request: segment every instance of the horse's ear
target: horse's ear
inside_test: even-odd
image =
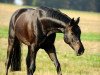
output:
[[[70,22],[70,25],[74,25],[75,21],[73,17]]]
[[[74,18],[72,18],[71,21],[74,21]]]
[[[80,21],[80,17],[78,17],[75,23],[78,25],[79,21]]]

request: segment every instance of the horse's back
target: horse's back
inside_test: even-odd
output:
[[[30,9],[31,10],[33,9],[30,8],[21,8],[23,9],[19,9],[14,12],[11,18],[10,23],[11,23],[12,21],[13,25],[15,25],[15,23],[19,16],[23,13]],[[10,24],[10,26],[11,26],[11,25]]]
[[[42,37],[42,33],[43,34],[41,30],[41,26],[36,24],[37,20],[37,17],[39,19],[41,17],[46,17],[46,15],[47,15],[45,11],[39,8],[34,9],[30,8],[22,8],[24,9],[20,9],[15,12],[12,16],[10,23],[11,23],[9,29],[9,30],[13,29],[14,32],[15,30],[15,37],[16,35],[18,39],[22,42],[27,45],[29,45],[33,43],[37,43],[36,42],[37,39],[35,38]],[[41,35],[38,35],[38,33],[41,33]],[[39,21],[38,24],[40,24]],[[42,42],[42,39],[41,40]]]

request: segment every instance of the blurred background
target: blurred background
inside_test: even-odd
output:
[[[12,15],[15,11],[21,8],[34,8],[40,6],[45,6],[59,9],[62,13],[64,13],[70,17],[73,18],[74,16],[75,20],[77,17],[80,17],[80,21],[79,25],[81,29],[82,32],[81,37],[82,42],[85,48],[85,52],[82,56],[78,57],[75,54],[75,53],[68,45],[64,43],[63,38],[63,34],[59,33],[57,33],[57,37],[55,43],[58,58],[61,64],[62,71],[63,75],[100,75],[100,0],[0,0],[0,75],[5,75],[5,64],[7,51],[8,41],[8,36],[9,22]],[[37,67],[36,71],[34,75],[56,75],[56,71],[55,67],[52,62],[47,55],[44,50],[39,50],[36,61],[36,65]],[[9,69],[9,75],[26,75],[26,63],[25,63],[27,52],[27,46],[23,45],[22,46],[22,71],[12,72],[11,73]]]
[[[100,12],[100,0],[74,0],[76,1],[70,0],[49,0],[51,1],[47,0],[0,0],[0,2],[4,3],[8,3],[20,5],[24,5],[37,6],[45,6],[57,8],[70,9],[79,10],[81,10],[84,11],[82,10],[87,11],[91,11]]]

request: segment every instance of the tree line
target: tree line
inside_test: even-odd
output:
[[[100,12],[100,0],[22,0],[24,5],[37,6],[46,6],[56,8],[70,9],[79,10],[85,11],[89,11]],[[8,3],[12,3],[15,1],[13,0],[0,0],[0,2]]]

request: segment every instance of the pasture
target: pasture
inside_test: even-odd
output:
[[[55,43],[58,59],[61,65],[62,73],[64,75],[99,75],[100,73],[100,13],[91,12],[77,11],[71,10],[67,10],[61,9],[62,13],[63,12],[72,18],[75,17],[75,18],[80,17],[80,24],[79,24],[82,31],[82,35],[81,37],[83,44],[85,48],[85,53],[81,56],[76,56],[74,51],[66,44],[64,43],[63,38],[63,34],[57,34],[56,42]],[[17,6],[6,4],[1,4],[0,2],[0,75],[5,75],[5,65],[6,55],[7,45],[8,29],[10,18],[13,12],[18,9],[20,8],[29,7],[27,6]],[[54,65],[51,61],[48,56],[45,52],[45,51],[41,49],[41,50],[38,51],[36,62],[36,70],[34,75],[56,75],[56,71]],[[14,72],[9,72],[9,75],[26,75],[26,65],[25,60],[26,62],[27,47],[24,45],[22,45],[22,71]]]

